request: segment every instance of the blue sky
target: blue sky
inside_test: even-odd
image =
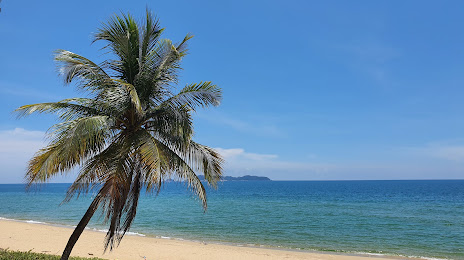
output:
[[[190,54],[184,60],[181,84],[210,80],[223,88],[224,100],[220,107],[199,112],[195,117],[196,140],[219,150],[227,158],[226,174],[236,176],[248,174],[263,175],[279,180],[398,179],[464,179],[464,27],[464,1],[165,1],[24,1],[2,0],[0,17],[0,183],[16,183],[22,181],[27,161],[43,143],[44,132],[56,121],[52,115],[40,115],[18,120],[11,112],[20,105],[58,100],[81,95],[69,86],[65,87],[57,74],[53,58],[53,50],[66,49],[101,63],[106,58],[99,44],[91,44],[92,34],[111,14],[128,11],[141,18],[147,5],[158,16],[165,31],[164,37],[179,41],[189,32],[195,35],[190,44]],[[74,174],[53,180],[70,182]]]

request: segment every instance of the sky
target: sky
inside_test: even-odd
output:
[[[464,28],[464,1],[331,1],[272,1],[268,0],[240,1],[38,1],[2,0],[0,9],[0,183],[22,183],[27,162],[39,148],[46,145],[44,135],[48,128],[59,121],[52,115],[37,115],[18,120],[12,111],[21,105],[54,101],[82,95],[71,86],[64,86],[53,60],[53,50],[64,49],[77,53],[99,63],[107,57],[99,44],[91,44],[93,34],[111,15],[129,12],[141,20],[147,6],[156,14],[165,30],[163,37],[179,42],[188,32],[195,35],[189,46],[189,55],[184,58],[179,88],[193,82],[212,81],[223,89],[223,101],[219,107],[200,111],[194,116],[195,140],[218,150],[226,159],[225,174],[231,176],[254,175],[267,176],[274,180],[374,180],[397,179],[464,179]],[[55,179],[51,182],[71,182],[76,175],[70,173]]]

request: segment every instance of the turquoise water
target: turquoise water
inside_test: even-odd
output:
[[[204,214],[202,207],[181,184],[168,183],[158,196],[142,195],[132,232],[153,236],[260,246],[348,253],[366,253],[434,258],[464,259],[464,181],[435,181],[321,181],[223,182],[217,190],[208,190],[209,209]],[[90,195],[60,206],[69,184],[49,184],[42,187],[40,191],[25,193],[23,185],[2,184],[0,188],[0,217],[67,225],[76,225],[91,202]],[[105,229],[96,215],[89,226],[98,229]]]

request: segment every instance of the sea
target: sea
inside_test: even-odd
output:
[[[204,212],[200,202],[187,189],[183,183],[166,183],[159,194],[143,194],[140,199],[136,218],[132,226],[130,235],[149,236],[170,239],[201,241],[207,243],[221,243],[245,246],[349,254],[416,257],[427,259],[464,259],[464,180],[403,180],[399,181],[225,181],[220,183],[217,189],[208,188],[208,210]],[[26,193],[24,184],[0,184],[0,218],[72,227],[76,225],[86,210],[95,194],[88,194],[61,205],[70,184],[46,184]],[[107,227],[97,213],[87,227],[104,232]]]

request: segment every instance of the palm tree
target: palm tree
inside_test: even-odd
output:
[[[187,85],[176,94],[172,92],[176,86],[181,59],[187,54],[186,44],[193,36],[187,35],[179,44],[174,44],[169,40],[160,38],[162,31],[157,20],[148,9],[143,22],[137,23],[131,15],[115,15],[103,24],[94,37],[94,41],[106,42],[106,50],[115,56],[99,65],[80,55],[64,50],[56,51],[55,59],[66,84],[75,82],[77,87],[88,95],[83,98],[72,98],[57,102],[26,105],[16,109],[20,117],[36,112],[58,114],[60,122],[51,127],[48,133],[50,144],[38,151],[30,161],[26,174],[28,185],[44,182],[59,174],[65,174],[74,168],[79,167],[78,176],[67,192],[66,202],[73,197],[93,191],[97,194],[71,236],[60,259],[68,259],[74,245],[97,209],[101,209],[109,226],[105,241],[105,251],[118,245],[124,235],[129,229],[135,217],[139,196],[143,189],[149,192],[158,192],[164,181],[171,178],[184,182],[200,199],[205,210],[207,206],[205,189],[196,173],[203,173],[207,182],[214,187],[222,175],[223,158],[212,149],[193,141],[192,114],[198,107],[218,106],[222,96],[221,89],[209,82]]]

